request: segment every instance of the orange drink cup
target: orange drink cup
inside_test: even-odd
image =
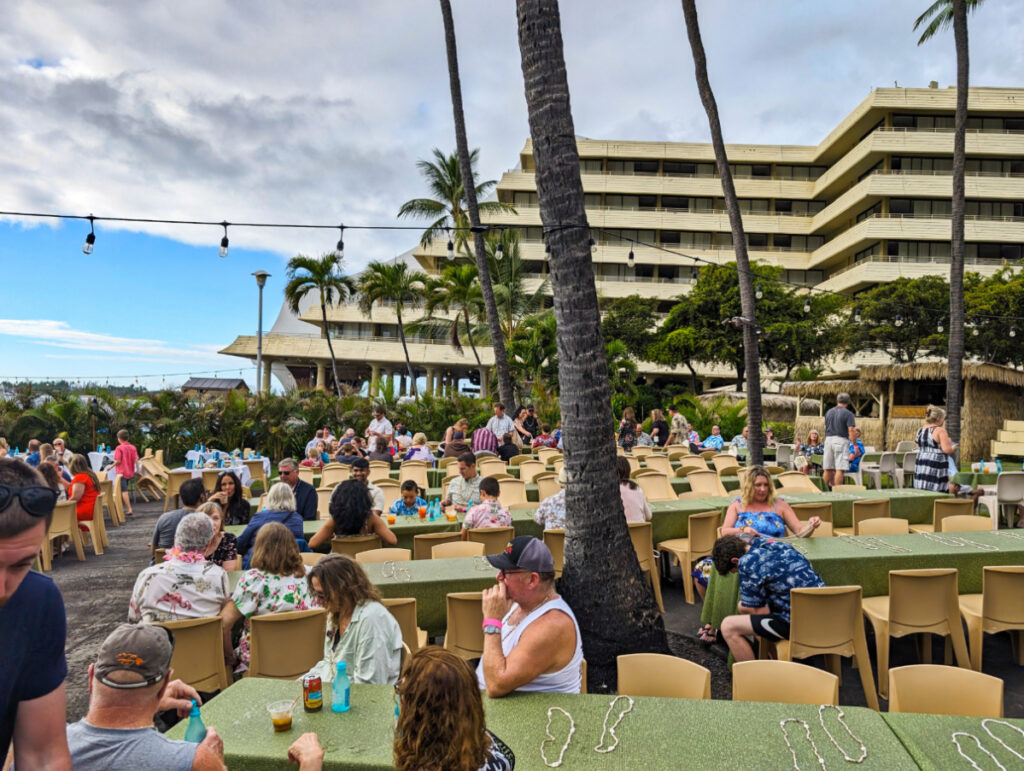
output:
[[[387,516],[387,520],[388,524],[395,524],[396,520],[396,515],[390,512]]]
[[[446,512],[447,520],[450,522],[457,522],[457,515],[456,511],[453,507],[449,507]]]
[[[418,515],[420,519],[425,519],[427,510],[426,506],[419,506],[418,509]]]
[[[270,714],[273,726],[275,732],[283,732],[290,731],[292,727],[292,713],[294,701],[283,700],[267,704],[267,709]]]

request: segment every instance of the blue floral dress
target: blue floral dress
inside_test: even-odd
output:
[[[750,527],[757,531],[758,535],[776,538],[786,537],[786,528],[784,520],[774,509],[770,511],[742,511],[738,513],[734,528],[741,528]],[[705,557],[696,563],[691,575],[703,586],[707,587],[713,563],[710,557]]]

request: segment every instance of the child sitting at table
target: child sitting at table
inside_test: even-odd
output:
[[[462,536],[463,540],[468,540],[468,530],[476,528],[499,527],[508,527],[512,525],[511,513],[499,502],[500,486],[498,480],[491,477],[486,477],[481,480],[479,489],[482,502],[469,509],[463,522]]]
[[[419,496],[420,489],[414,480],[405,480],[400,487],[401,497],[393,503],[389,510],[389,514],[400,516],[417,516],[419,506],[426,506],[427,502],[423,498]]]

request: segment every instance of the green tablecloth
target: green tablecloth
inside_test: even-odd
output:
[[[576,728],[561,769],[691,768],[710,765],[743,768],[792,768],[792,758],[778,723],[787,717],[798,717],[810,723],[814,742],[829,767],[840,768],[844,760],[819,726],[815,706],[638,697],[615,731],[620,743],[612,753],[596,754],[611,696],[519,693],[500,699],[484,699],[487,727],[508,744],[516,756],[517,769],[544,769],[540,748],[546,732],[548,707],[559,706],[572,715]],[[324,769],[392,769],[395,693],[391,686],[352,685],[350,711],[339,715],[330,711],[330,683],[324,683],[325,709],[306,714],[299,703],[293,715],[292,731],[275,734],[265,704],[276,700],[293,699],[302,692],[298,682],[244,678],[201,708],[204,723],[217,729],[224,742],[225,760],[230,768],[289,769],[286,749],[304,732],[315,731],[325,749]],[[864,708],[844,707],[846,724],[868,746],[868,755],[860,769],[886,769],[914,767],[911,758],[879,714]],[[789,724],[789,735],[803,768],[817,766],[800,724]],[[550,732],[558,739],[544,745],[547,759],[556,760],[568,732],[568,720],[556,711]],[[826,715],[826,723],[848,753],[857,751],[833,716]],[[185,719],[167,733],[168,738],[182,739],[187,725]]]
[[[966,485],[975,488],[981,485],[993,485],[997,484],[998,474],[994,473],[983,473],[960,471],[951,479],[955,484]]]
[[[1019,767],[1020,760],[1008,752],[983,729],[979,718],[941,715],[905,713],[882,713],[880,716],[901,742],[921,769],[939,771],[955,768],[969,768],[970,764],[960,756],[952,740],[952,733],[960,731],[972,734],[1007,768]],[[1024,755],[1024,744],[1019,733],[1010,728],[989,723],[989,728],[1010,747]],[[995,768],[991,759],[981,751],[973,740],[967,737],[960,737],[960,747],[983,769]],[[1024,719],[1005,719],[1012,725],[1024,730]]]

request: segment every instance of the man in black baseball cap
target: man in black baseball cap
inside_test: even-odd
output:
[[[579,693],[581,689],[581,671],[583,656],[579,628],[571,608],[555,591],[554,560],[548,547],[534,536],[519,536],[510,541],[502,553],[486,556],[489,563],[499,570],[496,586],[484,591],[482,597],[484,649],[477,671],[479,685],[492,697],[500,697],[517,690],[524,691]]]

